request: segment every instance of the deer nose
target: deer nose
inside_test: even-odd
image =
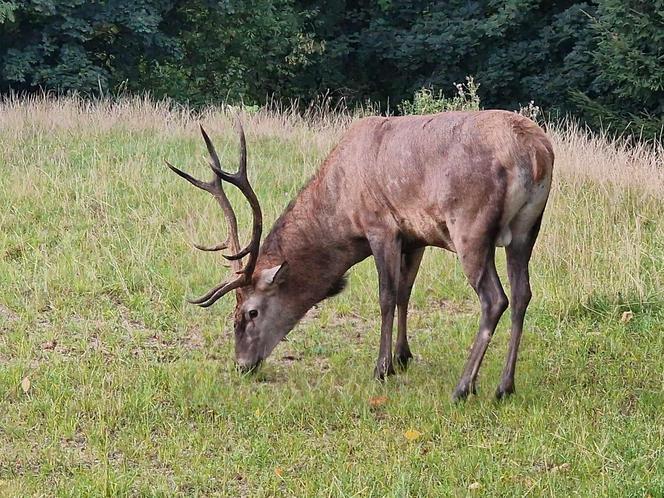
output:
[[[240,359],[236,359],[236,368],[240,373],[245,374],[253,373],[257,370],[262,360],[260,359],[256,360]]]

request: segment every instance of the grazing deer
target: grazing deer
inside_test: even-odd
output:
[[[313,177],[281,215],[261,245],[262,217],[259,202],[248,180],[245,136],[239,119],[240,163],[237,173],[224,172],[209,136],[201,129],[210,157],[214,178],[205,183],[168,164],[175,173],[216,197],[230,227],[226,242],[212,247],[195,246],[208,252],[229,248],[234,254],[223,256],[230,261],[236,276],[190,302],[206,308],[232,290],[236,290],[235,327],[235,356],[239,369],[253,372],[313,305],[343,290],[346,270],[373,254],[378,273],[381,320],[381,337],[375,377],[379,379],[394,373],[393,363],[404,368],[412,357],[407,338],[407,308],[411,292],[426,245],[440,247],[457,253],[463,269],[481,304],[480,327],[453,397],[456,401],[474,393],[479,368],[498,321],[508,305],[494,262],[495,246],[505,246],[512,297],[511,336],[505,367],[495,396],[499,398],[514,392],[514,373],[525,313],[531,297],[528,266],[551,185],[554,156],[550,140],[534,122],[515,113],[503,111],[453,112],[422,116],[364,118],[353,124]],[[254,214],[251,242],[240,250],[236,218],[222,187],[224,181],[236,186],[248,200]],[[397,336],[393,360],[392,337],[395,307],[398,311]],[[243,268],[239,260],[249,256]]]

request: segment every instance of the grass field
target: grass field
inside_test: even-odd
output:
[[[209,195],[197,191],[164,168],[164,157],[198,175],[207,175],[197,123],[203,122],[229,168],[236,166],[237,144],[229,116],[216,109],[198,116],[144,100],[89,104],[71,100],[5,101],[0,111],[0,495],[358,496],[664,496],[664,151],[645,146],[634,149],[566,127],[549,129],[557,155],[552,195],[531,266],[534,297],[528,313],[517,376],[517,394],[502,404],[492,400],[507,347],[509,312],[502,318],[480,374],[479,395],[457,406],[449,400],[477,327],[479,306],[452,253],[428,249],[411,301],[411,346],[416,358],[410,370],[381,385],[371,379],[380,336],[376,276],[371,259],[352,269],[348,290],[311,311],[254,377],[242,377],[233,370],[231,323],[232,295],[207,311],[188,305],[183,298],[208,289],[227,273],[218,256],[193,251],[188,241],[217,242],[225,233],[221,214]],[[251,174],[269,226],[335,143],[349,120],[335,116],[307,121],[286,113],[263,112],[245,117]],[[246,233],[250,210],[234,191],[233,198]],[[506,287],[503,250],[498,251],[499,268]]]

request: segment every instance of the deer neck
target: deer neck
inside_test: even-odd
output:
[[[281,264],[286,261],[289,265],[288,292],[296,298],[303,313],[315,304],[343,288],[343,277],[350,267],[370,255],[367,243],[351,233],[349,220],[338,207],[338,199],[330,194],[331,190],[322,187],[318,178],[314,178],[303,190],[279,218],[263,243],[257,266],[257,271]]]

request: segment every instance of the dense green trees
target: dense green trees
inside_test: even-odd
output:
[[[312,33],[304,32],[303,26],[308,20],[306,13],[296,9],[291,0],[214,1],[210,0],[31,0],[0,0],[0,91],[45,89],[74,90],[87,94],[123,90],[150,91],[157,96],[170,96],[177,100],[197,104],[213,101],[246,99],[251,102],[263,100],[267,95],[294,95],[288,89],[294,76],[307,64],[309,55],[321,50]]]
[[[262,101],[269,95],[293,96],[290,87],[292,80],[307,64],[309,56],[320,49],[312,34],[305,32],[303,26],[308,19],[296,10],[291,0],[261,0],[213,2],[202,0],[179,1],[169,14],[169,25],[177,28],[180,52],[176,56],[165,62],[155,59],[144,59],[137,79],[129,83],[131,90],[149,89],[158,96],[168,96],[194,104],[224,100],[241,100],[251,103]]]
[[[424,85],[447,90],[470,74],[481,84],[480,93],[485,106],[515,108],[533,99],[549,111],[571,112],[594,124],[608,124],[619,130],[630,122],[651,136],[661,129],[664,110],[664,0],[539,1],[535,0],[452,0],[446,1],[398,0],[190,0],[0,0],[0,90],[32,91],[43,88],[94,93],[120,90],[145,91],[195,104],[225,100],[260,103],[270,94],[278,98],[309,97],[331,90],[333,95],[360,100],[373,99],[393,107]]]
[[[581,10],[590,8],[587,4],[575,2],[538,2],[531,0],[489,1],[455,0],[435,3],[419,0],[398,2],[383,1],[377,9],[372,2],[349,11],[342,7],[330,16],[329,1],[321,2],[320,9],[325,5],[327,15],[318,22],[330,24],[322,28],[317,26],[316,32],[326,34],[326,52],[321,54],[319,80],[336,88],[345,86],[377,99],[389,97],[397,101],[409,96],[419,87],[431,85],[447,89],[471,73],[482,85],[482,100],[490,105],[516,106],[534,98],[547,104],[560,102],[570,84],[587,89],[591,67],[588,44],[591,37],[591,22]]]
[[[637,0],[601,0],[593,18],[592,64],[595,76],[589,88],[578,87],[569,89],[572,98],[584,112],[584,118],[592,124],[612,125],[616,128],[630,126],[632,132],[652,136],[661,136],[664,131],[664,0],[645,1]]]
[[[109,88],[135,76],[138,65],[146,58],[157,60],[177,57],[180,50],[178,39],[170,34],[164,25],[164,17],[172,8],[173,2],[168,0],[155,1],[141,0],[103,2],[79,0],[5,0],[0,3],[0,61],[1,66],[0,89],[32,90],[38,87],[91,92]]]

